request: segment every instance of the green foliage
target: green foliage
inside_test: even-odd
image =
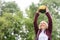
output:
[[[1,10],[2,8],[2,15],[0,17],[0,40],[17,40],[16,37],[18,38],[18,34],[19,36],[21,32],[19,31],[22,30],[22,25],[23,25],[22,21],[23,17],[22,11],[20,11],[20,10],[15,2],[5,2],[5,4],[4,2],[5,6],[2,6]],[[14,10],[13,11],[13,9],[14,9]]]
[[[6,6],[1,5],[2,7],[1,6],[2,12],[3,13],[0,13],[1,14],[0,17],[0,40],[19,40],[17,39],[21,38],[21,40],[34,40],[35,38],[35,33],[33,23],[35,13],[39,6],[43,4],[46,5],[48,5],[48,7],[50,11],[52,16],[53,26],[52,39],[53,40],[60,40],[60,17],[59,13],[55,11],[55,9],[58,10],[60,5],[59,6],[60,2],[60,1],[54,0],[43,0],[43,1],[40,5],[40,1],[37,6],[33,3],[30,5],[28,9],[26,9],[26,13],[28,16],[27,17],[29,18],[25,18],[23,15],[23,13],[19,8],[15,2],[6,2],[2,3]],[[39,24],[42,20],[46,20],[44,21],[48,22],[48,20],[46,16],[44,15],[46,14],[40,14],[38,20],[38,26]],[[0,2],[0,4],[1,4],[1,3]],[[54,4],[55,4],[55,5],[54,6]],[[52,6],[52,7],[51,8],[51,6]],[[56,9],[56,7],[57,7],[57,8]]]

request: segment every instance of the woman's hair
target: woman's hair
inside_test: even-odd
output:
[[[46,24],[46,29],[48,29],[48,23],[44,21],[42,21],[41,21],[39,25],[39,29],[41,29],[41,23],[45,22],[44,23]]]

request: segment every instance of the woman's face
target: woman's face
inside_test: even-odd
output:
[[[47,26],[46,22],[41,22],[40,25],[41,30],[42,29],[46,29],[47,27]]]

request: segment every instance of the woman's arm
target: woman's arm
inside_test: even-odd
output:
[[[35,15],[34,20],[34,24],[35,34],[37,35],[38,30],[38,26],[37,21],[39,14],[39,12],[36,12]]]
[[[52,31],[52,18],[49,12],[46,12],[46,16],[48,17],[48,29],[51,34]]]

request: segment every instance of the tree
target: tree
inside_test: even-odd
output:
[[[22,23],[23,15],[21,10],[20,10],[15,2],[6,2],[8,3],[3,3],[6,5],[1,8],[3,11],[2,10],[3,13],[2,14],[4,15],[0,16],[1,21],[0,19],[0,40],[19,40],[16,38],[19,38],[18,34],[19,36],[22,32],[20,32],[22,29],[23,21]],[[14,10],[11,12],[11,11],[13,8]],[[23,33],[24,33],[25,32],[23,32]]]

